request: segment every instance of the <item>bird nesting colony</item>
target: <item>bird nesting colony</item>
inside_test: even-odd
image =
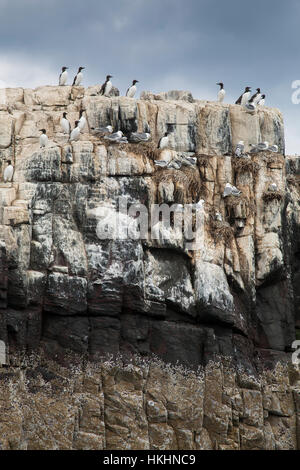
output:
[[[233,164],[235,172],[239,174],[248,172],[253,174],[255,176],[259,173],[260,165],[256,162],[249,158],[242,158],[236,159],[238,158],[234,159],[233,160]]]
[[[249,200],[246,196],[242,195],[238,197],[232,196],[230,196],[226,197],[225,201],[225,205],[228,213],[230,213],[232,209],[233,211],[238,205],[244,206],[244,212],[248,214],[246,215],[254,214],[255,209],[255,205],[254,203],[249,201]]]
[[[212,236],[216,243],[221,242],[225,242],[226,245],[231,243],[232,240],[234,236],[234,233],[232,227],[227,223],[228,222],[215,220],[215,215],[211,213],[210,216],[210,221],[209,226],[210,232]]]
[[[158,188],[161,183],[166,184],[172,182],[174,185],[174,202],[183,204],[188,203],[195,203],[202,196],[201,191],[202,186],[200,176],[198,170],[192,168],[184,167],[180,170],[170,169],[158,169],[153,178]]]
[[[280,202],[283,198],[283,196],[282,192],[278,191],[273,191],[269,190],[269,191],[264,192],[262,196],[263,201],[267,203],[272,201],[275,200],[276,200]]]
[[[121,144],[120,143],[119,148],[128,152],[151,159],[153,161],[159,159],[160,154],[161,150],[157,148],[153,142],[142,142],[140,143],[135,143]]]

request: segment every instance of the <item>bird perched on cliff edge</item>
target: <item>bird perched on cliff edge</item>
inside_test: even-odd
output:
[[[62,86],[66,85],[68,77],[68,73],[67,71],[68,67],[64,67],[66,66],[62,67],[62,71],[59,77],[59,85]]]
[[[78,127],[79,121],[75,121],[75,126],[70,135],[70,139],[68,140],[72,141],[76,141],[79,140],[80,134],[80,128]]]
[[[216,84],[220,86],[220,89],[217,96],[218,100],[218,102],[222,103],[224,99],[226,93],[224,89],[224,86],[222,82]]]
[[[105,83],[102,85],[99,93],[104,96],[109,97],[110,92],[112,88],[112,82],[109,80],[114,77],[110,76],[112,75],[107,75]]]
[[[235,104],[239,104],[244,105],[247,103],[250,98],[251,92],[251,87],[246,87],[244,92],[238,99],[235,103]]]
[[[244,151],[244,141],[239,141],[237,145],[236,144],[235,155],[237,157],[241,157],[243,155]]]
[[[86,119],[84,115],[83,114],[84,110],[80,110],[79,115],[79,117],[78,126],[81,132],[82,132],[84,128],[86,125]]]
[[[126,93],[126,97],[132,98],[134,97],[137,90],[136,83],[138,83],[138,80],[133,80],[132,85],[128,88]]]
[[[96,128],[92,127],[90,128],[91,130],[91,134],[95,135],[100,137],[105,135],[110,134],[113,132],[113,129],[111,125],[108,125],[108,126]]]
[[[14,169],[11,163],[11,160],[8,160],[8,166],[5,168],[4,173],[4,182],[11,182],[12,180]]]
[[[164,136],[160,139],[158,144],[158,148],[161,149],[167,148],[169,143],[169,138],[170,132],[166,131],[168,132],[165,132]]]
[[[150,137],[151,137],[150,133],[145,132],[145,133],[132,132],[129,137],[130,142],[137,143],[141,142],[145,142],[149,141]]]
[[[65,112],[64,111],[63,116],[60,121],[60,124],[62,128],[64,133],[66,134],[70,134],[71,130],[71,126],[69,121],[66,116],[67,116],[67,113]]]
[[[46,146],[48,142],[48,138],[46,134],[46,130],[45,129],[41,129],[39,130],[43,133],[42,134],[40,137],[40,148],[42,148],[46,147]]]
[[[122,131],[118,131],[116,132],[111,134],[104,137],[105,140],[108,140],[112,142],[119,142],[123,137],[123,133]]]
[[[83,77],[83,75],[82,70],[86,68],[84,67],[79,67],[78,71],[75,77],[74,76],[73,84],[71,85],[75,86],[79,86],[81,84]]]
[[[261,95],[260,88],[257,88],[256,91],[256,93],[250,98],[249,103],[253,103],[254,105],[258,105],[257,104],[260,100],[261,99]]]
[[[257,104],[260,106],[264,106],[265,102],[265,96],[266,96],[264,93],[262,96],[261,94],[261,99],[259,100]]]

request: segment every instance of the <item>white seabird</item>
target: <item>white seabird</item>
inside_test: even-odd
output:
[[[8,166],[5,168],[3,178],[4,176],[4,182],[11,182],[13,177],[14,169],[13,165],[11,164],[11,160],[8,160]]]
[[[244,106],[245,109],[250,112],[254,112],[256,108],[256,105],[252,102],[248,101],[250,102],[245,103]]]
[[[149,141],[151,136],[150,133],[145,132],[145,133],[132,132],[129,138],[130,142],[138,143],[141,142],[145,142]]]
[[[223,194],[224,199],[225,197],[233,195],[234,196],[239,196],[241,193],[241,191],[239,190],[234,186],[229,183],[226,183],[226,185]]]
[[[75,126],[70,135],[70,139],[68,140],[72,141],[76,141],[79,140],[80,134],[80,128],[78,127],[79,123],[79,121],[75,121]]]
[[[103,138],[112,142],[117,142],[123,137],[123,133],[122,131],[118,131],[116,132],[106,136]]]
[[[260,88],[258,88],[257,87],[256,92],[250,99],[249,102],[255,104],[253,105],[257,105],[260,100],[262,96],[261,93]]]
[[[110,78],[114,78],[110,75],[107,75],[105,83],[102,85],[99,93],[104,96],[109,97],[110,93],[112,89],[112,81],[111,83]]]
[[[82,70],[86,68],[84,67],[79,67],[78,71],[75,77],[74,76],[73,84],[71,85],[76,86],[80,86],[81,83],[83,79],[83,75]]]
[[[268,189],[269,191],[273,191],[277,192],[278,191],[278,187],[276,183],[272,183],[269,187]]]
[[[68,67],[62,67],[62,71],[59,77],[59,85],[62,86],[66,85],[68,77],[68,73],[67,71]]]
[[[79,117],[78,126],[81,132],[83,131],[83,130],[86,125],[86,119],[83,114],[84,110],[80,110]]]
[[[89,128],[91,129],[91,133],[95,135],[103,136],[108,134],[112,134],[113,130],[112,126],[110,125],[108,125],[108,126],[96,128]]]
[[[241,157],[243,155],[244,151],[244,141],[239,141],[237,145],[236,144],[235,155],[237,157]]]
[[[128,88],[126,93],[126,97],[133,98],[134,98],[135,94],[137,90],[136,83],[138,83],[138,80],[133,80],[132,85]]]
[[[182,164],[180,161],[176,160],[172,160],[168,163],[167,167],[173,169],[179,170],[181,168]]]
[[[242,106],[246,104],[249,100],[251,95],[251,87],[246,87],[244,92],[238,99],[235,103],[236,104],[241,104]]]
[[[222,82],[216,84],[220,86],[220,90],[218,92],[217,99],[218,97],[218,102],[222,103],[224,99],[226,93],[224,89],[224,86]]]
[[[40,148],[42,148],[46,147],[46,146],[48,142],[48,138],[46,134],[46,130],[44,129],[40,129],[40,130],[42,133],[42,135],[41,135],[39,140],[40,144]]]
[[[259,151],[264,151],[268,149],[269,148],[269,144],[268,141],[263,141],[265,142],[261,142],[257,144],[257,147]]]
[[[158,147],[159,149],[163,149],[168,147],[169,141],[169,134],[170,134],[169,132],[165,132],[164,136],[159,140]]]
[[[218,222],[222,222],[223,221],[223,217],[222,217],[221,213],[217,212],[215,214],[215,220],[220,221]]]
[[[267,150],[271,152],[278,153],[278,149],[279,150],[277,145],[270,145]]]
[[[202,209],[204,207],[205,201],[206,200],[200,199],[197,203],[193,204],[194,208],[197,210]]]
[[[66,134],[70,134],[71,130],[71,126],[69,121],[66,116],[67,116],[67,113],[65,112],[64,111],[63,116],[60,121],[60,124],[64,133]]]
[[[257,104],[260,106],[264,106],[265,104],[265,96],[266,96],[264,93],[262,96],[261,94],[261,99],[259,100]]]
[[[154,163],[155,165],[160,167],[163,168],[167,167],[169,162],[162,160],[154,160]]]
[[[190,166],[195,166],[197,162],[197,158],[184,155],[181,155],[182,163],[183,165]]]

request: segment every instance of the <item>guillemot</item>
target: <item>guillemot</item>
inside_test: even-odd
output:
[[[79,117],[78,126],[81,132],[82,130],[83,132],[83,130],[86,125],[86,119],[83,114],[84,110],[80,110]]]
[[[11,163],[11,160],[9,160],[7,161],[8,165],[5,169],[4,172],[4,182],[11,182],[12,180],[14,169],[14,168]]]
[[[81,84],[83,77],[83,75],[82,70],[86,68],[84,67],[79,67],[78,71],[75,77],[74,76],[73,84],[71,85],[75,86],[79,86]]]
[[[62,128],[64,133],[69,134],[70,134],[71,130],[71,126],[69,121],[66,116],[67,116],[67,113],[65,112],[64,111],[63,116],[60,121],[60,124]]]
[[[128,88],[126,93],[126,97],[132,98],[134,97],[137,90],[136,83],[138,83],[138,80],[133,80],[132,85]]]
[[[260,106],[264,106],[265,102],[265,96],[266,96],[264,93],[262,96],[261,94],[261,99],[259,100],[257,104]]]
[[[42,133],[42,135],[41,135],[39,140],[40,144],[40,148],[46,147],[46,146],[48,142],[48,138],[46,134],[46,130],[44,129],[40,129],[40,130]]]
[[[165,132],[164,136],[160,139],[158,144],[158,148],[161,149],[167,148],[169,143],[169,136],[170,132],[166,131],[168,132]]]
[[[68,73],[67,71],[68,67],[64,67],[66,66],[62,67],[62,71],[59,77],[59,85],[61,86],[66,85],[66,84],[68,77]]]
[[[249,103],[253,103],[255,105],[258,103],[261,98],[261,95],[260,88],[257,88],[256,91],[256,93],[250,98]]]
[[[100,95],[106,96],[108,97],[112,88],[112,84],[110,80],[110,78],[114,78],[110,75],[107,75],[105,83],[102,85],[99,94],[100,92]]]
[[[220,89],[217,96],[218,100],[218,102],[222,103],[224,99],[226,93],[224,89],[224,86],[222,82],[216,84],[220,86]]]
[[[75,126],[70,135],[70,139],[68,140],[72,141],[76,141],[79,140],[80,134],[80,128],[78,127],[79,121],[75,121]]]
[[[244,105],[247,103],[250,98],[251,92],[251,87],[246,87],[244,92],[238,99],[235,103],[235,104],[239,104]]]

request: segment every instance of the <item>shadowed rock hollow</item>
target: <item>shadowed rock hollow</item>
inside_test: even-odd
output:
[[[284,133],[282,117],[278,109],[262,108],[250,114],[239,106],[194,100],[190,93],[177,91],[156,95],[144,92],[139,101],[123,97],[104,98],[96,95],[97,88],[67,87],[41,87],[35,90],[7,89],[0,107],[0,156],[3,173],[6,160],[11,159],[15,167],[13,183],[0,184],[0,264],[0,340],[5,340],[10,357],[20,349],[29,351],[41,348],[49,355],[61,358],[67,349],[96,360],[105,354],[141,355],[149,358],[153,353],[166,362],[182,364],[190,368],[196,368],[220,357],[230,357],[235,367],[243,367],[250,376],[258,377],[261,363],[272,368],[278,360],[287,361],[300,323],[298,290],[300,274],[299,158],[284,156]],[[191,203],[203,198],[205,203],[199,235],[200,245],[192,252],[183,237],[176,237],[172,226],[168,230],[168,238],[140,240],[100,240],[96,230],[105,215],[111,234],[119,197],[126,197],[128,206],[141,203],[150,208],[151,203]],[[152,144],[111,145],[91,135],[90,128],[110,124],[124,132],[143,131],[150,125]],[[78,141],[71,144],[61,132],[59,121],[65,110],[73,126],[80,109],[85,109],[88,124]],[[279,145],[279,154],[261,152],[244,161],[232,157],[232,150],[239,140],[245,140],[246,151],[260,140]],[[191,168],[183,167],[179,170],[157,169],[153,159],[170,159],[181,154],[197,156],[197,165]],[[170,150],[157,151],[157,142],[167,129],[173,130],[170,140]],[[227,182],[242,190],[241,197],[221,197]],[[39,148],[40,128],[46,128],[50,144],[44,149]],[[273,197],[267,189],[275,181],[278,191]],[[130,225],[135,220],[126,213],[123,220]],[[222,213],[223,223],[215,220],[215,212]],[[210,435],[211,445],[219,441]]]

